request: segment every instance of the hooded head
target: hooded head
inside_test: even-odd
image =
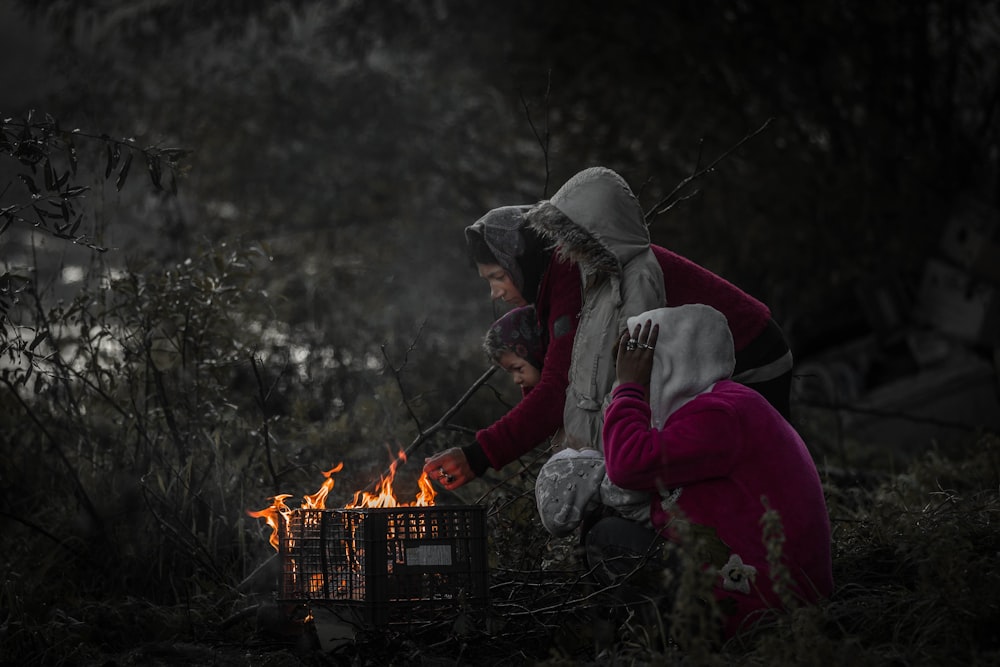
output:
[[[642,491],[627,490],[616,486],[607,477],[603,453],[593,449],[576,450],[568,448],[556,452],[539,470],[535,486],[536,502],[542,524],[552,535],[559,537],[569,534],[594,510],[601,504],[614,509],[625,518],[641,523],[649,520],[650,508],[650,493]]]
[[[567,181],[550,200],[541,202],[526,213],[530,226],[555,243],[561,254],[579,265],[584,275],[599,273],[617,274],[628,261],[650,246],[650,239],[641,206],[626,182],[619,174],[605,167],[592,167],[579,172]]]
[[[598,507],[601,500],[600,494],[602,481],[605,477],[605,463],[602,453],[592,449],[563,449],[552,456],[541,468],[536,479],[535,495],[540,518],[547,531],[557,537],[568,535],[581,523],[588,513]]]
[[[711,389],[716,382],[730,377],[735,366],[735,354],[732,337],[726,317],[714,308],[703,304],[690,304],[677,307],[666,307],[648,311],[628,319],[629,331],[649,320],[660,326],[655,348],[650,383],[651,426],[660,430],[670,414],[698,395]]]
[[[540,282],[550,256],[544,240],[526,224],[525,214],[530,207],[524,206],[506,206],[491,210],[472,225],[465,228],[465,236],[470,257],[475,264],[497,264],[509,274],[514,284],[528,303],[534,303]]]
[[[541,332],[534,306],[523,306],[511,310],[496,320],[487,333],[483,344],[484,350],[492,363],[497,364],[503,352],[512,352],[526,361],[540,371],[543,367],[544,349]]]

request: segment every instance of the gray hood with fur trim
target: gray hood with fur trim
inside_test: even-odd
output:
[[[566,182],[550,200],[541,202],[532,209],[527,216],[530,225],[544,236],[555,242],[561,256],[569,259],[579,266],[584,277],[599,273],[620,275],[623,266],[639,254],[648,250],[650,241],[642,210],[634,194],[621,176],[612,170],[602,167],[594,167],[579,172]]]
[[[614,381],[614,344],[630,316],[665,305],[663,274],[650,246],[649,234],[639,202],[623,178],[612,170],[602,167],[593,167],[581,171],[566,182],[549,201],[542,201],[527,213],[526,218],[531,227],[557,246],[557,253],[575,262],[580,269],[583,294],[581,314],[573,349],[564,415],[568,446],[602,448],[601,434],[604,408]]]

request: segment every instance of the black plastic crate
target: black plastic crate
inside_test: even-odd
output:
[[[333,603],[355,607],[363,621],[376,625],[432,619],[445,610],[449,612],[462,608],[484,608],[488,602],[488,571],[485,508],[481,506],[436,506],[422,507],[335,509],[296,509],[290,514],[287,530],[280,537],[281,576],[278,597],[284,601]]]

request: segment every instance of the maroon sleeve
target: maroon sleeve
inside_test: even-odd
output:
[[[763,303],[723,278],[686,258],[662,247],[653,244],[652,248],[664,275],[664,286],[668,306],[676,306],[694,303],[701,303],[712,306],[726,316],[733,336],[736,352],[740,351],[763,331],[771,317],[770,309]]]
[[[498,469],[534,448],[556,432],[563,425],[563,414],[572,349],[581,307],[581,287],[577,266],[554,257],[541,283],[535,306],[548,336],[548,342],[539,383],[530,391],[506,414],[491,426],[477,432],[476,439],[494,469]]]

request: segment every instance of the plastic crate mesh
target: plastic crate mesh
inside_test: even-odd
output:
[[[453,608],[457,605],[485,606],[488,595],[485,508],[480,506],[335,509],[298,509],[291,512],[286,533],[281,535],[280,548],[282,568],[278,597],[287,601],[328,601],[362,607],[366,620],[380,624],[393,621],[404,613],[409,618],[414,611]]]

